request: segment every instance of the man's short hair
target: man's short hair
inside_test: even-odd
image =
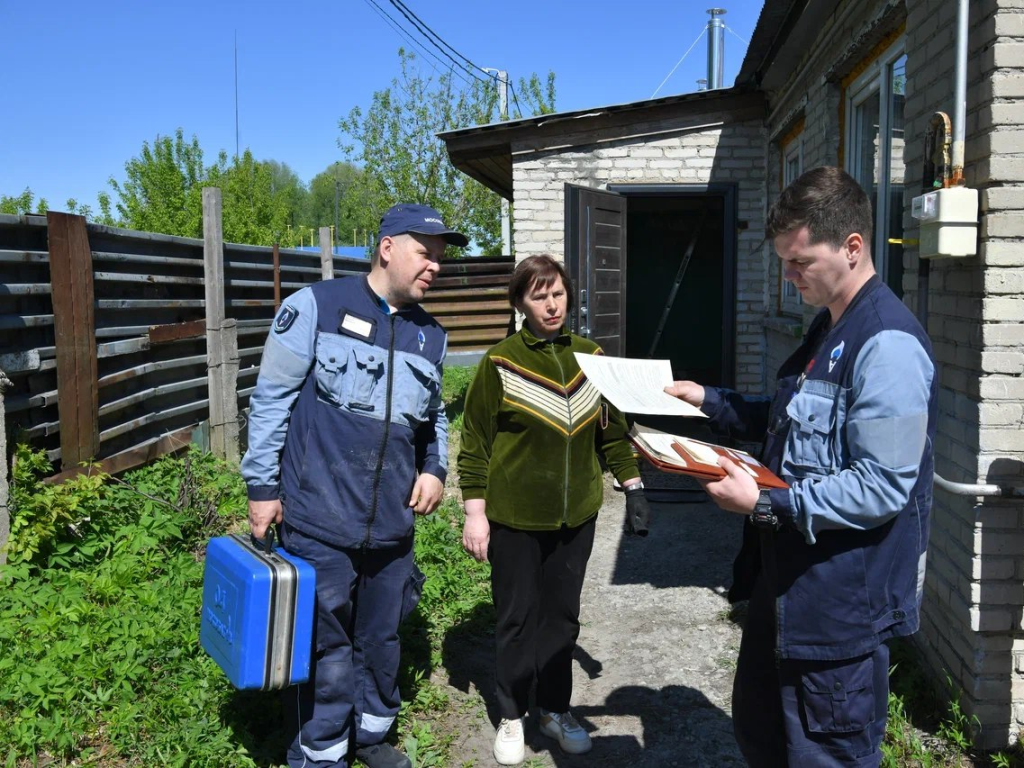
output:
[[[852,233],[860,233],[869,249],[872,242],[873,230],[873,216],[871,203],[867,195],[854,178],[840,168],[825,166],[808,170],[785,188],[769,210],[766,223],[766,236],[770,239],[807,226],[811,244],[826,243],[838,250]]]
[[[517,265],[510,280],[508,290],[508,300],[514,308],[521,304],[528,290],[535,285],[540,288],[546,288],[557,280],[561,279],[567,294],[567,311],[572,311],[574,304],[571,282],[562,264],[549,254],[542,254],[525,258]]]

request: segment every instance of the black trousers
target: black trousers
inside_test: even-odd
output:
[[[531,686],[536,682],[536,705],[547,710],[560,713],[568,710],[572,691],[572,656],[579,633],[580,598],[587,564],[593,547],[596,517],[578,527],[547,531],[525,531],[491,522],[489,555],[493,598],[497,615],[496,636],[496,675],[498,704],[501,718],[515,719],[526,715]]]

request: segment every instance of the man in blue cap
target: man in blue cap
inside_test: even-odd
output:
[[[447,469],[447,420],[441,398],[442,365],[447,348],[444,329],[418,305],[436,277],[446,245],[467,246],[467,237],[446,227],[437,211],[425,205],[399,204],[384,213],[369,274],[319,282],[288,297],[275,318],[264,349],[258,381],[251,399],[248,449],[241,465],[248,491],[250,527],[258,538],[277,522],[285,548],[312,564],[316,571],[317,614],[314,665],[310,680],[296,691],[299,732],[288,751],[288,763],[295,768],[347,768],[350,750],[369,768],[407,768],[409,759],[384,741],[398,712],[399,623],[415,605],[422,579],[413,565],[413,514],[430,514],[441,501]]]

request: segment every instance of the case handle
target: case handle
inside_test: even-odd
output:
[[[250,539],[253,546],[257,551],[262,551],[266,554],[272,553],[275,536],[273,525],[268,525],[264,539],[257,538],[254,533],[250,532]]]

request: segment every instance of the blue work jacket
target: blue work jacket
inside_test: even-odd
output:
[[[392,313],[370,287],[365,275],[321,282],[296,292],[284,302],[274,321],[264,349],[259,376],[251,400],[247,450],[241,465],[250,500],[282,500],[286,522],[314,537],[343,548],[383,548],[409,538],[413,531],[413,513],[408,504],[418,472],[431,473],[444,482],[447,471],[447,420],[441,397],[442,366],[448,340],[443,329],[425,310],[414,305]]]
[[[747,397],[728,390],[707,388],[703,409],[717,430],[742,439],[764,439],[762,461],[791,485],[770,491],[773,512],[784,522],[777,531],[761,530],[746,522],[742,549],[736,561],[730,600],[748,599],[758,574],[770,579],[776,598],[776,658],[840,660],[868,653],[889,637],[909,635],[918,629],[932,496],[937,383],[930,341],[914,316],[876,275],[864,285],[833,328],[827,308],[817,315],[802,345],[780,368],[774,398]]]

